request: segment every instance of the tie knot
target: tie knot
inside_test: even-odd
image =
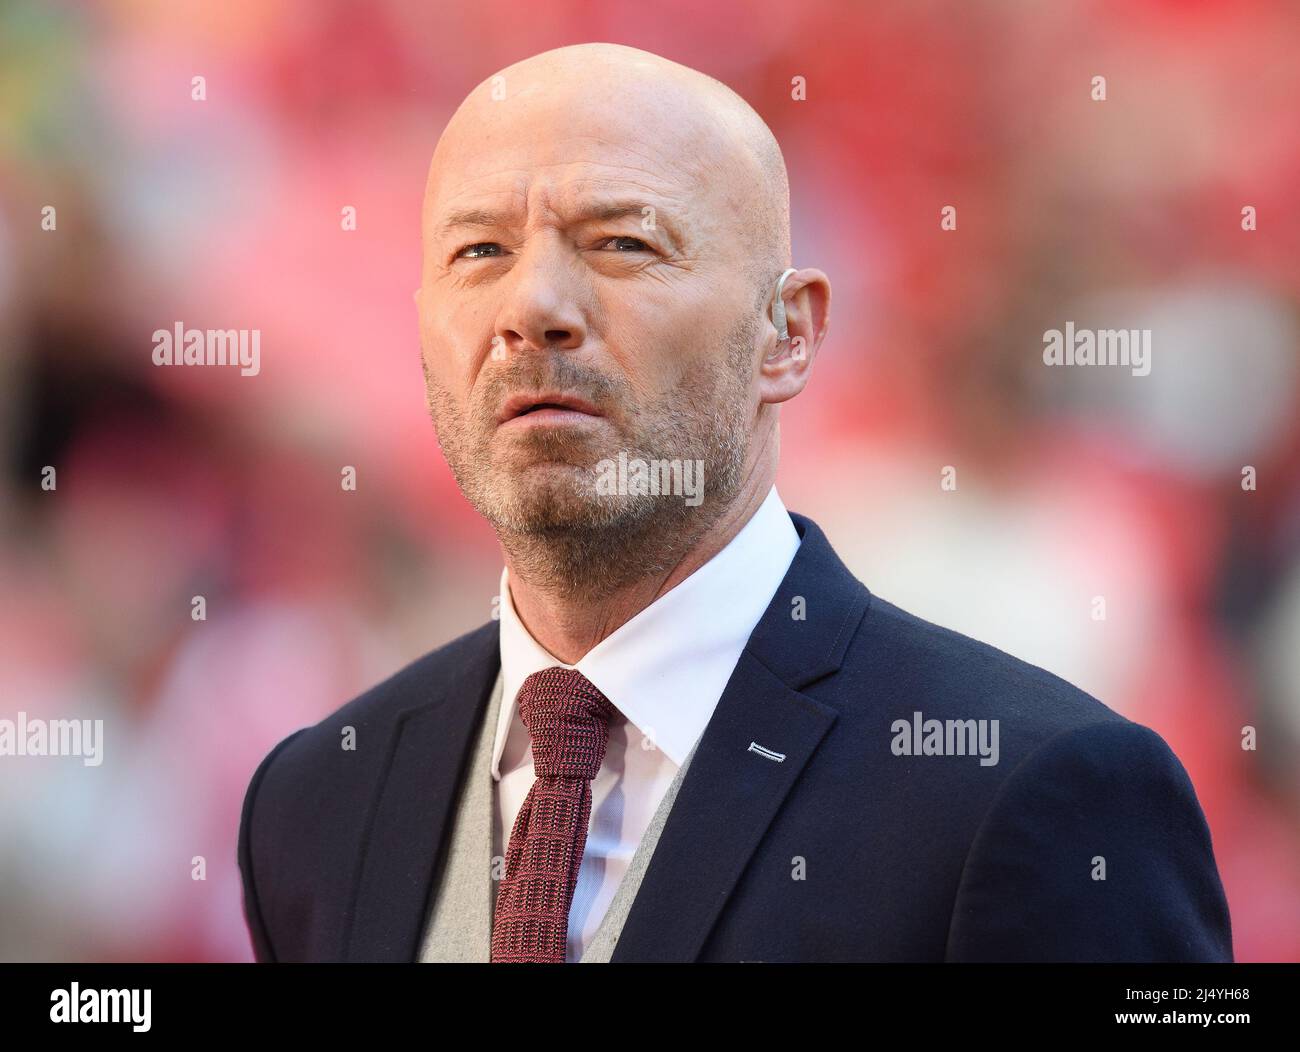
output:
[[[615,711],[608,699],[579,671],[556,666],[534,673],[526,678],[517,695],[519,714],[529,733],[536,777],[593,780],[602,765],[608,740],[609,723]]]

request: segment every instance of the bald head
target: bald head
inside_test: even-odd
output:
[[[692,201],[694,215],[676,219],[700,221],[700,235],[726,237],[735,242],[728,254],[753,285],[759,302],[770,293],[774,280],[790,263],[789,185],[781,148],[767,125],[745,100],[717,79],[649,52],[617,44],[587,43],[550,50],[509,66],[478,84],[455,112],[439,141],[430,166],[424,208],[426,242],[445,207],[494,170],[522,192],[529,166],[565,164],[578,140],[605,153],[611,167],[624,166],[648,187],[666,191],[667,216],[657,207],[650,217],[675,227],[672,205]],[[589,174],[600,175],[600,159]]]
[[[790,258],[788,187],[781,151],[766,124],[730,89],[702,74],[643,51],[607,43],[552,50],[508,67],[477,86],[455,112],[434,150],[423,207],[423,275],[417,297],[428,402],[443,449],[462,490],[496,529],[516,570],[565,591],[610,592],[625,578],[667,572],[706,531],[744,520],[768,492],[776,475],[778,404],[803,390],[824,327],[830,287],[818,270],[800,269],[783,288],[790,338],[779,337],[765,309]],[[602,467],[615,463],[701,464],[702,495],[611,491],[601,480]]]

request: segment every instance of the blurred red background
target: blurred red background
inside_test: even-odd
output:
[[[1209,820],[1241,960],[1300,960],[1300,219],[1291,200],[1300,181],[1300,9],[1289,3],[1133,1],[1123,3],[783,2],[470,4],[269,2],[53,4],[16,0],[0,12],[0,717],[104,719],[104,764],[55,757],[0,759],[0,958],[12,960],[249,960],[234,849],[241,797],[256,764],[287,732],[321,717],[411,659],[489,618],[501,564],[493,535],[455,489],[426,414],[412,294],[420,276],[419,207],[428,160],[445,121],[471,87],[508,63],[561,44],[603,39],[651,50],[720,78],[752,103],[782,142],[791,176],[795,264],[824,268],[835,286],[831,328],[809,391],[785,407],[780,490],[787,507],[814,517],[867,586],[889,600],[1053,670],[1163,735],[1187,766]],[[1043,332],[1067,321],[1153,330],[1153,373],[1044,368]],[[175,325],[262,330],[261,373],[154,368],[151,333]],[[207,620],[190,620],[192,596],[206,596]],[[357,468],[356,492],[340,488],[343,466]],[[957,208],[957,230],[939,228],[946,205]],[[947,465],[957,468],[957,491],[938,485]],[[45,466],[57,467],[57,490],[40,488]],[[1257,209],[1258,229],[1242,230],[1243,207]],[[1242,749],[1243,727],[1257,728],[1258,749]],[[1257,469],[1258,489],[1242,489],[1243,467]],[[192,77],[205,77],[206,100],[191,98]]]

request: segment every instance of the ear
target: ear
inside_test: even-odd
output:
[[[828,329],[831,294],[830,281],[824,273],[814,268],[802,268],[787,277],[782,290],[789,340],[781,340],[773,322],[770,302],[764,336],[765,354],[760,367],[759,384],[760,401],[773,404],[785,401],[800,393],[810,378],[814,358]]]

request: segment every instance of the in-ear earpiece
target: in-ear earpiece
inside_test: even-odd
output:
[[[794,268],[789,268],[782,273],[777,282],[774,301],[772,308],[772,319],[780,341],[787,341],[789,336],[785,305],[783,299],[783,287],[787,278],[796,272]]]

